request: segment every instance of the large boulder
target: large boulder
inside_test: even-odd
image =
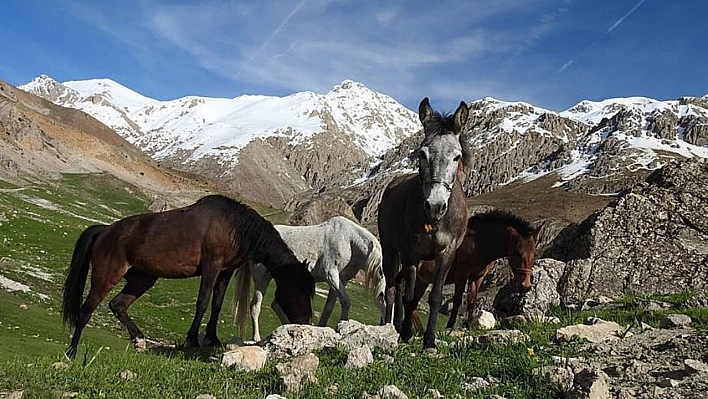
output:
[[[544,254],[568,263],[558,287],[562,303],[575,302],[600,295],[615,297],[629,293],[642,294],[666,294],[684,290],[705,291],[708,287],[708,215],[705,211],[708,207],[708,161],[696,158],[682,161],[672,161],[650,175],[646,180],[618,198],[616,202],[597,212],[579,225],[565,229],[557,238],[552,248]]]

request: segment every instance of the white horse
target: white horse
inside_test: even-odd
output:
[[[335,216],[320,224],[308,226],[296,226],[274,225],[287,245],[301,261],[306,261],[315,281],[326,281],[330,287],[327,299],[319,321],[319,326],[326,326],[338,297],[342,307],[341,320],[347,320],[351,304],[350,299],[345,289],[346,284],[360,270],[365,270],[365,281],[367,289],[373,292],[374,301],[383,320],[385,309],[384,295],[385,281],[382,266],[382,251],[379,241],[371,232],[345,217]],[[263,298],[271,278],[265,267],[258,263],[252,263],[250,269],[255,285],[255,290],[250,306],[255,341],[261,341],[258,321]],[[248,287],[250,280],[246,268],[242,268],[243,272],[237,274],[238,287]],[[245,317],[243,304],[236,307],[236,320]],[[271,305],[283,323],[289,322],[279,310],[275,302]]]

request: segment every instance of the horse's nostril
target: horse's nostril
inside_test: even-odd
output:
[[[431,205],[429,201],[425,201],[424,206],[427,211],[430,211],[432,206]]]

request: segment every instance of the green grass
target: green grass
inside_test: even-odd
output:
[[[72,332],[61,324],[61,288],[76,238],[84,228],[95,223],[109,223],[127,216],[145,212],[150,199],[137,188],[103,174],[67,175],[57,183],[36,183],[22,188],[0,180],[0,275],[29,286],[30,292],[0,290],[0,391],[24,390],[24,398],[60,397],[62,393],[75,392],[75,398],[194,398],[204,392],[220,397],[263,398],[270,393],[285,394],[285,388],[279,378],[273,360],[259,372],[238,372],[220,367],[221,348],[192,351],[176,350],[170,353],[136,353],[129,342],[127,332],[102,302],[83,334],[78,355],[67,370],[55,370],[49,365],[62,360]],[[321,398],[325,389],[336,383],[338,387],[336,397],[361,397],[362,392],[374,393],[384,385],[393,383],[412,397],[428,397],[427,389],[438,389],[444,396],[481,397],[494,393],[510,398],[554,398],[560,395],[559,389],[532,372],[534,368],[549,363],[552,355],[573,356],[581,343],[555,344],[552,339],[556,326],[531,323],[520,328],[532,338],[528,343],[506,346],[469,344],[458,347],[440,345],[439,357],[430,357],[421,351],[421,338],[418,334],[410,344],[402,344],[392,354],[395,362],[389,363],[376,351],[374,363],[360,370],[344,370],[347,353],[336,348],[319,351],[320,363],[316,384],[305,387],[297,394],[286,394],[290,398]],[[174,344],[182,344],[193,316],[199,278],[160,281],[131,307],[130,314],[148,338]],[[645,322],[656,327],[662,315],[673,311],[646,312],[632,304],[634,298],[627,297],[627,308],[606,312],[571,312],[559,308],[551,311],[566,324],[581,322],[586,316],[595,316],[625,324]],[[369,324],[377,324],[379,316],[371,298],[361,285],[350,283],[347,288],[352,300],[351,318]],[[280,324],[270,308],[275,288],[272,284],[264,300],[261,316],[261,335],[265,336]],[[220,317],[219,335],[223,342],[236,336],[231,307],[227,302]],[[475,393],[465,392],[461,383],[474,376],[495,380],[491,387]],[[256,210],[274,223],[284,223],[288,216],[285,212],[257,206]],[[708,312],[704,309],[685,309],[699,328],[708,328]],[[447,320],[442,314],[438,319],[438,338],[449,343],[455,340],[442,328]],[[116,375],[125,369],[135,373],[136,379],[125,381]],[[316,295],[312,306],[317,311],[323,309],[325,298]],[[337,304],[329,322],[330,327],[336,324],[341,308]],[[684,300],[690,292],[662,299],[674,303]],[[250,338],[252,333],[248,327],[244,338]],[[233,285],[226,298],[233,295]]]

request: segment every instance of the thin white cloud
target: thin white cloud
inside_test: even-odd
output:
[[[238,78],[241,74],[244,68],[248,66],[252,62],[255,57],[259,55],[268,44],[281,32],[288,23],[298,12],[303,7],[307,0],[301,0],[290,12],[275,29],[270,35],[256,50],[256,51],[250,54],[244,65],[235,73],[231,79],[232,81]],[[292,43],[283,55],[287,53],[293,46]]]
[[[566,62],[556,73],[561,73],[565,71],[570,65],[574,63],[574,59],[577,59],[586,53],[597,45],[610,33],[620,25],[640,7],[646,0],[640,0],[636,5],[616,21],[602,34],[592,43],[586,47],[576,56],[572,59]]]

